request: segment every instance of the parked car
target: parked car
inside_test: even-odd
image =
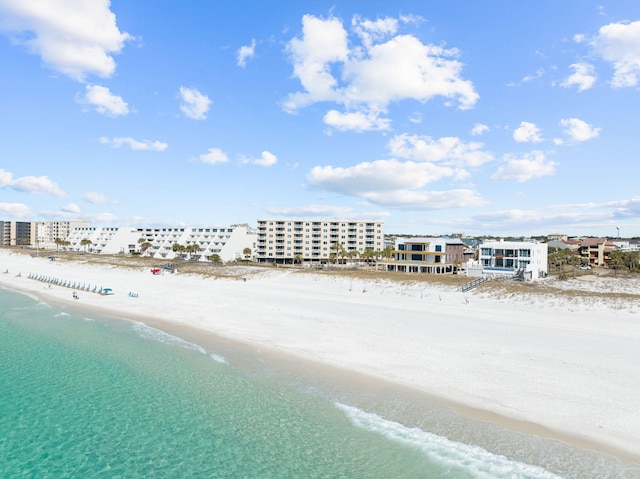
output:
[[[589,265],[583,265],[579,267],[579,269],[584,270],[591,270],[591,266]]]

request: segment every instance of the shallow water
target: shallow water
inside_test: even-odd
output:
[[[212,351],[136,322],[115,320],[97,321],[54,309],[29,297],[0,289],[0,478],[38,478],[204,478],[504,478],[639,477],[634,470],[611,458],[560,446],[552,442],[504,433],[494,426],[476,427],[471,422],[445,418],[437,410],[423,419],[420,427],[403,425],[398,421],[411,407],[388,393],[383,400],[370,401],[338,386],[309,385],[302,376],[276,370],[258,360],[246,363],[222,350]]]

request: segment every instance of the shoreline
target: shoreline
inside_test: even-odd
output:
[[[81,299],[75,302],[71,296],[71,290],[55,286],[46,289],[41,282],[24,277],[30,273],[23,270],[21,278],[16,278],[17,269],[5,276],[0,271],[0,283],[13,290],[34,295],[45,303],[75,312],[141,322],[208,349],[217,350],[223,344],[234,351],[243,351],[260,356],[284,373],[294,370],[315,384],[331,382],[348,387],[352,394],[361,393],[361,397],[372,397],[381,391],[391,391],[398,397],[431,405],[437,403],[477,422],[496,424],[509,431],[562,442],[577,448],[604,454],[632,464],[640,464],[640,454],[632,447],[623,447],[625,440],[613,441],[611,435],[593,437],[586,428],[580,431],[559,427],[552,421],[538,421],[533,413],[513,413],[503,404],[493,405],[471,395],[466,397],[457,390],[448,395],[419,383],[413,377],[396,375],[361,357],[363,352],[359,348],[347,362],[325,345],[320,348],[321,354],[305,348],[308,340],[327,341],[321,336],[297,334],[295,340],[283,343],[270,339],[282,334],[291,323],[270,323],[268,314],[266,319],[248,318],[257,313],[247,306],[248,299],[239,305],[231,320],[247,320],[263,334],[250,334],[251,328],[239,327],[231,328],[229,319],[218,326],[202,321],[202,317],[186,319],[180,316],[180,311],[188,313],[175,299],[173,311],[179,315],[173,319],[166,307],[171,305],[172,300],[164,302],[164,314],[158,314],[162,308],[146,311],[135,302],[151,294],[154,288],[165,294],[173,288],[139,284],[141,298],[127,298],[118,285],[108,285],[118,289],[119,300],[117,305],[109,301],[115,297],[103,297],[87,292],[79,292]],[[327,304],[330,314],[335,311],[334,301],[340,306],[346,305],[338,296],[346,288],[355,289],[354,280],[319,279],[311,277],[306,279],[312,283],[313,295],[321,296]],[[262,298],[266,302],[282,284],[283,274],[286,285],[295,286],[288,273],[278,273],[263,281],[261,287],[266,289]],[[149,273],[138,271],[126,272],[111,267],[105,278],[124,283],[125,276],[138,280],[153,281],[160,278],[151,278]],[[256,282],[253,278],[245,282],[232,279],[209,279],[206,286],[225,285],[224,291],[235,290]],[[276,314],[305,314],[296,300],[295,304],[284,312],[284,305],[276,303],[272,307]],[[24,257],[13,263],[18,266],[27,266],[30,262],[42,268],[57,265]],[[188,286],[198,282],[204,285],[204,279],[177,275],[163,279],[175,287],[177,278],[187,278]],[[80,264],[64,264],[64,272],[95,273],[90,266],[86,272]],[[443,291],[429,293],[435,306],[443,301],[443,293],[449,301],[452,295]],[[331,339],[341,335],[346,337],[363,326],[359,322],[353,330],[338,331]],[[381,296],[391,294],[389,285],[378,285],[376,292]],[[589,322],[589,328],[598,330],[600,317]],[[407,286],[400,288],[400,297],[407,296]],[[377,287],[369,281],[364,287],[372,291]],[[0,256],[0,268],[4,269],[6,257]],[[471,296],[471,303],[477,303],[482,298]],[[465,311],[462,300],[456,308]],[[505,319],[501,318],[495,323],[504,325]],[[186,294],[180,286],[177,295]],[[216,302],[212,301],[209,306],[216,309]],[[407,305],[407,314],[415,314]],[[362,301],[360,297],[351,300]]]

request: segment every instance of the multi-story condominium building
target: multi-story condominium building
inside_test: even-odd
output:
[[[0,245],[9,246],[28,246],[36,244],[36,232],[35,223],[31,222],[11,221],[0,221]]]
[[[392,261],[382,261],[387,271],[396,271],[412,273],[431,273],[435,274],[456,273],[460,270],[472,255],[460,238],[454,238],[398,237],[395,241]]]
[[[586,238],[580,242],[578,250],[579,255],[592,266],[606,266],[609,262],[611,252],[617,250],[617,248],[613,242],[611,242],[606,238]]]
[[[364,254],[367,249],[376,252],[384,250],[384,223],[380,221],[324,220],[258,219],[257,227],[256,258],[258,262],[267,262],[285,264],[292,264],[298,261],[313,262],[325,262],[330,259],[332,254],[341,254],[336,248],[349,252],[355,252],[360,255]]]
[[[94,227],[76,228],[67,240],[71,243],[67,248],[74,251],[84,251],[101,254],[139,254],[160,259],[176,259],[187,258],[208,261],[211,256],[218,255],[223,262],[232,261],[240,258],[245,259],[245,252],[247,248],[253,253],[255,234],[245,225],[237,226],[143,228],[129,227]],[[173,249],[176,244],[186,247],[198,245],[197,251],[185,253]]]
[[[45,222],[39,222],[35,223],[36,227],[36,239],[40,246],[47,248],[52,248],[56,246],[56,239],[62,240],[66,240],[75,228],[89,227],[91,223],[84,221],[49,221]]]
[[[483,242],[479,247],[479,260],[468,267],[467,272],[469,276],[499,276],[508,277],[512,276],[519,277],[524,280],[535,280],[547,275],[548,248],[546,243],[523,241],[500,241]]]

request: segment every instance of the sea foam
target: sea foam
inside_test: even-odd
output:
[[[143,323],[133,321],[133,328],[141,337],[166,344],[196,351],[206,355],[206,351],[199,345],[189,342],[160,330],[149,326]]]
[[[419,450],[429,459],[449,467],[464,470],[477,479],[562,479],[561,477],[540,467],[526,464],[511,460],[501,455],[494,454],[478,446],[469,445],[450,440],[444,437],[424,431],[418,428],[411,428],[383,418],[376,414],[367,412],[358,408],[338,403],[334,404],[342,411],[353,425],[379,434],[391,440]]]

